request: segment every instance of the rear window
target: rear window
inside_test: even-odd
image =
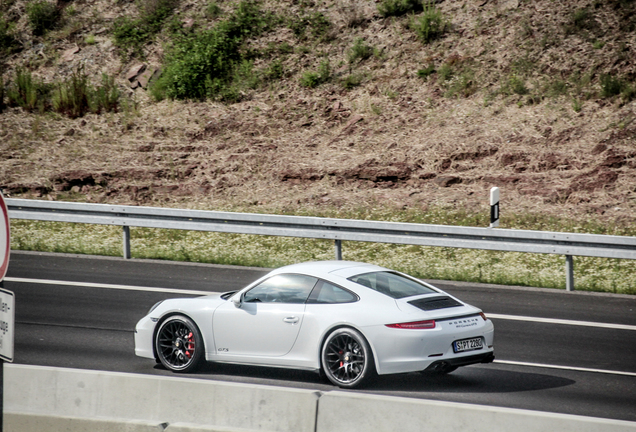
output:
[[[349,278],[349,280],[369,288],[387,295],[395,299],[425,294],[436,293],[438,292],[421,283],[393,272],[382,271],[380,272],[372,272],[354,276]]]

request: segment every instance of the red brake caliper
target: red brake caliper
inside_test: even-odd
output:
[[[185,353],[188,358],[191,358],[192,354],[194,351],[194,339],[193,334],[191,331],[187,337],[188,342],[186,346],[186,351]]]

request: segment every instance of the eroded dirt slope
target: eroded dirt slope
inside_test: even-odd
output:
[[[292,17],[306,10],[320,11],[329,19],[331,36],[318,40],[300,40],[284,25],[248,42],[254,50],[288,43],[294,50],[285,54],[265,54],[255,59],[256,68],[278,57],[285,71],[282,79],[245,92],[239,103],[204,101],[153,101],[143,88],[130,89],[129,71],[141,63],[150,68],[161,68],[166,40],[163,32],[137,59],[120,56],[109,31],[116,16],[137,13],[132,2],[75,1],[75,30],[47,36],[45,40],[30,36],[25,17],[17,18],[16,31],[23,47],[5,58],[7,78],[20,65],[30,67],[35,75],[48,82],[65,78],[80,64],[95,80],[102,71],[114,75],[125,94],[136,101],[136,107],[73,119],[54,114],[27,113],[18,106],[0,113],[0,187],[11,197],[205,208],[278,209],[290,210],[320,206],[347,208],[372,207],[416,208],[445,207],[469,211],[486,210],[489,187],[500,186],[504,211],[527,212],[631,224],[636,213],[636,104],[628,94],[604,96],[602,76],[617,77],[628,87],[635,84],[634,1],[585,1],[445,0],[436,5],[452,25],[439,39],[425,45],[408,26],[410,17],[381,18],[373,1],[315,1],[309,5],[283,1],[262,3],[266,10],[283,10]],[[205,27],[214,24],[203,15],[204,2],[182,1],[175,12],[185,25]],[[298,84],[303,73],[315,69],[326,58],[332,66],[332,80],[314,89]],[[376,48],[376,55],[349,63],[348,56],[357,37]],[[341,81],[352,73],[361,78],[360,85],[347,90]],[[13,2],[4,16],[19,17],[21,3]],[[437,71],[424,79],[416,72],[432,64]],[[575,22],[575,14],[587,10],[583,23]],[[87,35],[95,35],[96,44],[83,43]],[[352,13],[361,18],[352,25]]]

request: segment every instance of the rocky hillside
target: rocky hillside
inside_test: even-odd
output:
[[[423,5],[416,0],[265,0],[258,2],[187,0],[78,0],[54,4],[51,23],[38,24],[34,10],[46,9],[42,1],[1,0],[0,41],[3,81],[0,120],[0,187],[11,197],[256,211],[314,212],[318,209],[403,208],[421,209],[440,208],[463,212],[485,211],[491,186],[502,188],[502,212],[558,216],[623,225],[633,223],[636,212],[636,1],[627,0],[445,0]],[[77,108],[79,102],[62,104],[62,91],[83,82],[89,96],[101,89],[111,95]],[[27,76],[36,90],[32,106],[17,96]]]

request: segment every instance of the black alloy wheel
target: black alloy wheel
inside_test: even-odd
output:
[[[165,320],[160,326],[157,332],[155,344],[158,360],[168,369],[175,372],[190,372],[196,369],[199,365],[204,354],[204,344],[200,333],[194,322],[190,319],[184,316],[172,316]]]
[[[364,337],[356,330],[349,328],[339,328],[334,331],[328,336],[323,345],[321,356],[323,370],[328,379],[334,384],[342,388],[354,388],[369,380],[375,373],[372,353],[370,348]]]

